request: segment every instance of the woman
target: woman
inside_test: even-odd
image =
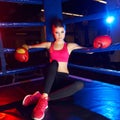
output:
[[[52,23],[52,33],[54,38],[54,42],[44,42],[39,44],[26,46],[28,49],[35,48],[47,48],[49,52],[50,56],[50,65],[45,80],[44,92],[41,95],[39,91],[36,92],[32,95],[28,95],[24,97],[23,104],[25,106],[27,106],[34,103],[36,104],[35,109],[34,107],[32,116],[34,120],[39,120],[43,119],[44,115],[45,115],[45,111],[48,106],[48,101],[63,98],[69,96],[73,94],[82,88],[83,88],[83,83],[82,83],[79,81],[70,81],[68,79],[69,72],[67,66],[69,57],[72,51],[76,49],[82,49],[83,47],[75,43],[67,43],[64,41],[66,32],[65,26],[62,21],[63,20],[57,19],[55,19]],[[68,83],[67,82],[69,81],[69,83],[64,87],[52,93],[50,93],[52,88],[53,88],[59,85],[64,82]]]

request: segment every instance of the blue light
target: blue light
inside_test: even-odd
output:
[[[113,23],[115,18],[113,17],[115,16],[110,16],[106,18],[106,23],[111,24]]]

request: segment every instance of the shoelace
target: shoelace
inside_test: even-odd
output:
[[[47,105],[47,101],[49,101],[45,98],[41,98],[38,104],[39,108],[42,110],[44,110],[45,109]]]

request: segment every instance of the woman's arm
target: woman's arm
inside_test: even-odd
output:
[[[86,48],[75,43],[68,43],[68,49],[70,54],[73,50],[77,49],[81,49]]]
[[[49,49],[49,48],[51,44],[51,42],[43,42],[38,44],[32,45],[24,45],[21,47],[27,48],[25,49],[38,48],[45,48]]]
[[[77,49],[81,49],[88,50],[88,48],[83,46],[79,46],[78,44],[74,43],[69,43],[68,46],[69,53],[70,53],[74,50]],[[93,54],[95,52],[85,52],[88,54]]]

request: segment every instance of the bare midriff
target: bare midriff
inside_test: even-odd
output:
[[[58,62],[59,66],[58,67],[58,72],[70,73],[69,72],[67,66],[68,63],[66,62]]]

